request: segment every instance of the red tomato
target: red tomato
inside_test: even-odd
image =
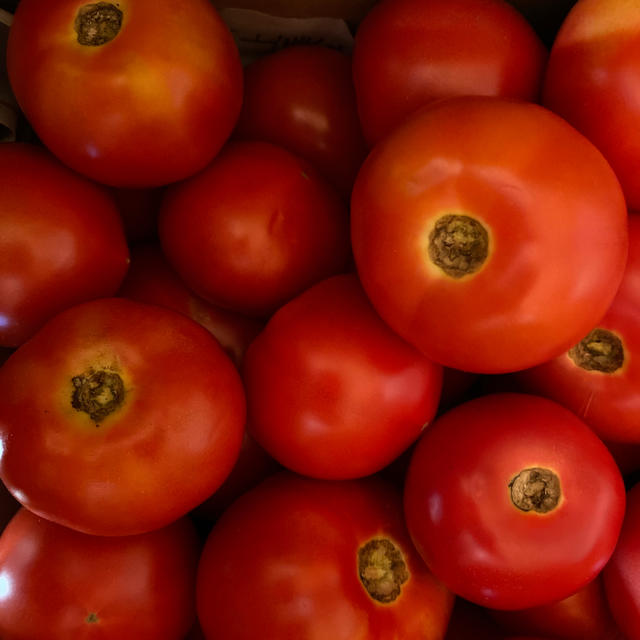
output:
[[[14,496],[34,513],[72,528],[98,535],[127,535],[151,530],[171,522],[199,504],[225,480],[239,453],[245,418],[244,392],[237,370],[210,334],[192,320],[164,308],[113,298],[78,305],[54,317],[37,335],[18,349],[0,369],[0,386],[4,391],[0,406],[0,476]]]
[[[348,198],[358,170],[366,154],[366,145],[360,126],[352,78],[351,57],[323,46],[292,46],[257,60],[245,68],[244,100],[235,135],[244,139],[259,139],[279,145],[307,160],[319,170]]]
[[[338,195],[311,166],[284,149],[265,142],[236,142],[227,146],[207,169],[190,179],[167,190],[160,213],[159,236],[166,256],[191,289],[213,303],[242,313],[266,316],[312,284],[344,270],[350,253],[347,209]]]
[[[547,605],[516,611],[493,611],[492,614],[502,627],[512,633],[540,634],[546,637],[564,640],[623,640],[619,630],[613,618],[607,603],[601,573],[597,578],[569,597]]]
[[[372,151],[358,175],[352,198],[352,247],[362,283],[378,312],[394,330],[434,360],[452,368],[483,373],[502,373],[532,366],[555,357],[583,338],[605,313],[621,281],[627,256],[627,213],[620,187],[610,167],[594,146],[552,112],[533,104],[486,97],[466,97],[444,100],[417,113]]]
[[[569,13],[562,25],[552,47],[543,88],[543,103],[558,113],[584,134],[599,148],[615,170],[622,184],[630,209],[640,209],[640,184],[637,178],[640,166],[640,100],[636,91],[640,78],[640,12],[636,3],[616,0],[580,0]]]
[[[91,639],[110,640],[179,640],[187,633],[195,616],[195,581],[199,546],[193,525],[184,518],[165,528],[138,536],[112,537],[89,536],[37,517],[25,509],[20,509],[0,538],[0,634],[3,640],[33,640],[40,637],[49,640]]]
[[[159,246],[151,244],[135,246],[132,251],[130,268],[119,291],[119,295],[140,302],[162,306],[179,312],[193,319],[210,331],[233,361],[239,368],[247,347],[264,326],[261,322],[217,307],[207,302],[190,291],[167,262]]]
[[[625,498],[623,479],[608,450],[586,425],[566,409],[546,399],[522,394],[494,394],[466,402],[443,415],[426,431],[414,450],[405,485],[405,511],[408,528],[420,553],[433,572],[455,593],[479,605],[500,609],[519,609],[543,605],[569,596],[596,577],[613,552],[624,514]]]
[[[531,26],[518,11],[501,0],[383,0],[369,12],[357,30],[353,55],[353,73],[359,111],[365,137],[372,146],[387,135],[416,109],[438,98],[462,95],[481,95],[500,96],[535,101],[538,97],[547,56],[547,51]]]
[[[157,186],[187,177],[204,167],[214,157],[235,126],[242,102],[242,71],[238,51],[230,32],[208,0],[192,0],[175,3],[170,0],[124,0],[90,3],[85,0],[59,0],[44,7],[41,0],[20,0],[10,32],[7,53],[8,74],[18,102],[40,139],[66,164],[97,181],[116,186],[131,187]]]
[[[638,640],[640,636],[640,484],[636,484],[628,493],[627,506],[624,522],[618,543],[611,559],[603,571],[605,590],[610,608],[615,619],[623,633],[631,640]]]
[[[441,392],[442,370],[393,333],[374,312],[354,274],[333,277],[313,287],[280,309],[248,349],[243,370],[248,406],[248,425],[256,440],[277,460],[288,468],[311,477],[342,479],[369,475],[387,465],[414,442],[435,414]]]
[[[213,528],[206,542],[198,568],[197,591],[198,615],[206,638],[230,640],[410,640],[440,640],[443,636],[453,602],[452,596],[428,571],[413,548],[404,526],[400,495],[377,479],[337,482],[317,481],[283,472],[269,479],[234,503]]]
[[[7,143],[0,146],[0,174],[3,180],[0,195],[0,347],[16,347],[33,335],[48,318],[70,306],[90,299],[114,295],[128,268],[129,255],[120,219],[114,203],[103,189],[76,175],[38,147],[20,143]]]
[[[605,441],[640,444],[640,325],[638,321],[640,311],[640,215],[632,214],[629,218],[629,257],[621,287],[605,316],[576,345],[553,360],[517,374],[516,379],[524,390],[548,397],[564,405],[578,415]]]

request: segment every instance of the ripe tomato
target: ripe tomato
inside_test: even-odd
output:
[[[0,174],[3,180],[0,195],[0,347],[16,347],[33,335],[48,318],[70,306],[88,300],[115,294],[127,270],[129,255],[120,219],[114,203],[104,190],[70,171],[51,156],[35,146],[21,143],[8,143],[0,145]]]
[[[579,0],[571,10],[562,25],[552,47],[543,87],[543,103],[558,113],[591,140],[602,152],[614,169],[622,185],[630,209],[640,209],[640,184],[637,178],[640,167],[640,101],[637,96],[637,87],[640,80],[640,12],[636,3],[616,0]]]
[[[0,476],[18,501],[39,515],[83,532],[99,535],[127,535],[151,530],[175,520],[205,499],[224,481],[238,456],[245,420],[244,393],[237,369],[208,332],[193,321],[171,310],[115,298],[83,303],[56,316],[0,368],[0,386],[4,391],[0,406]]]
[[[463,97],[440,101],[414,115],[371,152],[358,175],[352,198],[352,241],[355,260],[364,287],[380,315],[398,333],[432,359],[453,368],[482,373],[500,373],[524,368],[554,358],[584,337],[605,313],[622,279],[627,255],[627,211],[617,178],[596,148],[555,114],[535,104],[484,97]]]
[[[359,112],[365,136],[371,146],[387,135],[416,109],[436,99],[460,95],[493,95],[535,101],[538,97],[547,56],[546,49],[530,25],[519,12],[501,0],[382,0],[369,12],[357,30],[353,55],[353,73]]]
[[[378,479],[336,482],[317,481],[283,472],[267,480],[235,502],[212,529],[200,559],[197,582],[197,613],[206,638],[232,640],[362,640],[441,640],[454,602],[451,594],[429,572],[413,548],[404,526],[400,495]]]
[[[629,217],[629,258],[620,288],[606,314],[586,336],[565,353],[550,361],[516,375],[517,382],[524,390],[551,398],[570,409],[580,417],[605,441],[640,444],[640,325],[638,320],[640,310],[640,216],[632,213]]]
[[[350,253],[347,209],[337,193],[311,166],[286,150],[269,143],[243,141],[229,144],[206,170],[167,190],[160,212],[159,233],[162,246],[169,261],[191,289],[210,302],[241,313],[265,316],[314,283],[342,271],[345,267]]]
[[[256,440],[281,464],[299,473],[320,478],[343,479],[369,475],[390,463],[416,439],[435,414],[441,391],[442,369],[394,334],[374,312],[354,274],[332,277],[316,285],[280,309],[246,351],[243,371],[248,405],[248,425]]]
[[[182,0],[179,5],[169,0],[122,0],[96,3],[85,0],[59,0],[51,5],[38,0],[21,0],[15,13],[7,49],[8,74],[18,102],[40,139],[66,164],[97,181],[120,187],[157,186],[187,177],[204,167],[216,154],[230,134],[240,111],[242,96],[242,71],[238,50],[229,31],[208,0]]]
[[[640,640],[640,484],[636,484],[628,493],[627,506],[624,522],[618,543],[611,559],[603,571],[604,584],[609,605],[613,615],[620,628],[629,640]]]
[[[510,610],[539,606],[570,596],[597,576],[612,554],[621,527],[625,505],[624,483],[612,456],[594,433],[571,412],[547,399],[521,394],[494,394],[466,402],[440,417],[423,435],[415,448],[405,483],[405,515],[413,541],[431,570],[455,593],[482,606]]]
[[[22,508],[9,524],[0,538],[0,634],[3,640],[21,640],[43,638],[50,640],[69,640],[73,638],[109,640],[177,640],[185,636],[195,617],[195,583],[199,546],[193,525],[184,518],[165,528],[138,536],[112,537],[89,536],[40,518]]]
[[[154,304],[175,310],[191,318],[209,330],[232,360],[239,367],[249,344],[264,326],[261,322],[217,307],[207,302],[190,291],[167,262],[159,246],[152,244],[141,244],[133,247],[131,255],[131,265],[119,291],[119,296],[149,304]]]
[[[343,53],[321,46],[293,46],[257,60],[245,68],[244,100],[235,135],[243,139],[259,139],[279,145],[307,160],[326,176],[347,199],[350,195],[354,180],[367,151],[359,120],[352,77],[351,58]]]

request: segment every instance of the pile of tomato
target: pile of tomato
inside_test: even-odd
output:
[[[579,0],[551,33],[502,0],[379,0],[354,27],[352,53],[317,45],[292,45],[242,65],[238,43],[210,0],[19,0],[9,38],[6,69],[23,118],[23,136],[0,146],[0,467],[4,529],[0,537],[0,639],[5,640],[250,640],[640,640],[640,364],[640,144],[640,6],[621,0]]]

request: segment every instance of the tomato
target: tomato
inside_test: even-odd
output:
[[[603,571],[604,584],[609,605],[613,615],[621,630],[629,640],[638,640],[640,636],[640,484],[636,484],[628,493],[627,506],[624,522],[618,543],[611,559]]]
[[[73,173],[40,148],[23,143],[7,143],[0,146],[0,173],[3,183],[0,192],[0,347],[16,347],[33,335],[47,319],[66,308],[82,301],[114,294],[126,273],[129,257],[126,241],[115,204],[104,190]]]
[[[159,235],[163,249],[169,261],[190,288],[207,300],[224,308],[251,315],[268,316],[284,303],[313,284],[344,269],[350,254],[347,208],[338,195],[312,167],[286,150],[269,143],[245,141],[229,144],[207,169],[195,176],[167,190],[160,212]]]
[[[640,298],[638,286],[640,282],[640,216],[633,214],[629,218],[629,258],[621,286],[606,314],[579,342],[553,360],[517,374],[517,380],[524,390],[548,397],[564,405],[578,415],[605,441],[640,444],[640,341],[640,325],[637,320],[640,313]]]
[[[178,640],[184,637],[195,617],[195,583],[199,546],[193,525],[184,518],[164,528],[138,536],[112,537],[89,536],[40,518],[21,508],[0,537],[0,634],[4,640],[33,640],[40,637],[49,640],[67,640],[74,638],[109,640]]]
[[[420,554],[436,576],[455,593],[482,606],[510,610],[539,606],[570,596],[597,576],[613,553],[624,515],[625,497],[623,479],[610,453],[593,432],[571,412],[547,399],[523,394],[503,394],[485,396],[463,403],[437,419],[424,433],[414,451],[405,483],[405,512],[408,528]]]
[[[559,638],[563,640],[623,640],[619,630],[613,618],[606,600],[602,575],[601,574],[571,596],[547,605],[516,611],[493,611],[492,615],[504,628],[513,633],[539,634],[551,638]]]
[[[537,365],[558,355],[583,338],[606,312],[622,279],[627,255],[627,211],[615,174],[594,146],[557,116],[539,105],[490,97],[461,97],[442,101],[421,110],[372,151],[358,175],[352,198],[352,240],[354,257],[365,290],[382,318],[398,333],[432,359],[452,368],[481,373],[502,373]]]
[[[404,526],[400,495],[378,479],[336,482],[317,481],[283,472],[267,480],[235,502],[212,529],[200,559],[197,582],[197,611],[206,638],[289,640],[438,640],[443,637],[453,602],[452,596],[428,571],[413,548]]]
[[[253,436],[273,457],[286,467],[302,474],[320,478],[344,479],[368,475],[387,465],[412,444],[435,415],[441,391],[442,370],[393,333],[374,312],[354,274],[332,277],[316,285],[280,309],[246,351],[243,370],[248,406],[248,424]]]
[[[188,0],[177,5],[169,0],[123,0],[95,3],[84,0],[60,0],[44,7],[41,0],[21,0],[15,13],[7,48],[7,71],[17,100],[37,135],[65,164],[97,181],[119,187],[145,187],[161,185],[187,177],[207,165],[231,133],[240,110],[242,98],[242,70],[238,51],[230,32],[208,0]]]
[[[224,482],[238,455],[245,421],[245,394],[237,370],[212,336],[195,322],[171,310],[114,298],[84,303],[55,316],[37,335],[18,349],[0,369],[0,385],[4,391],[0,406],[0,476],[14,496],[26,507],[41,516],[84,532],[99,535],[132,535],[166,525],[199,504]]]
[[[579,0],[571,10],[562,25],[551,50],[543,88],[543,103],[558,113],[590,139],[602,152],[615,171],[623,187],[629,208],[640,209],[640,186],[637,177],[640,167],[640,101],[637,95],[637,87],[640,80],[640,13],[635,3],[615,0]]]
[[[155,244],[139,244],[132,249],[130,268],[119,291],[119,296],[145,303],[159,305],[182,313],[202,325],[211,332],[235,364],[239,367],[247,347],[264,326],[261,322],[217,307],[207,302],[190,291],[167,262],[159,246]]]
[[[322,46],[292,46],[256,60],[245,68],[244,100],[235,135],[243,139],[259,139],[279,145],[306,159],[327,177],[348,200],[358,170],[364,159],[367,151],[358,116],[355,92],[352,79],[351,58],[345,54]]]
[[[353,74],[360,117],[365,137],[371,146],[386,136],[415,110],[436,99],[460,95],[491,95],[534,101],[538,98],[548,52],[531,26],[515,9],[501,0],[382,0],[368,13],[357,30],[353,55]]]

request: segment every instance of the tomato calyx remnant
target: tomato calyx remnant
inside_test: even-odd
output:
[[[610,331],[602,328],[595,328],[581,341],[569,350],[568,355],[574,361],[576,365],[588,371],[596,371],[606,373],[613,373],[622,367],[624,360],[624,349],[620,338]]]
[[[511,500],[516,507],[523,511],[534,511],[538,513],[548,513],[556,508],[561,496],[561,490],[559,478],[555,473],[548,469],[537,467],[524,469],[517,474],[509,484],[511,491]]]
[[[99,622],[99,618],[97,614],[94,612],[92,612],[88,614],[89,615],[85,618],[85,622],[89,624],[95,624]]]
[[[75,29],[77,33],[77,40],[79,44],[87,46],[99,46],[105,44],[114,39],[119,32],[121,27],[123,14],[121,10],[113,4],[105,2],[99,2],[82,6],[78,11],[75,22]]]
[[[401,593],[401,586],[409,579],[409,572],[401,551],[389,540],[385,538],[371,539],[358,550],[358,571],[360,579],[365,589],[371,598],[382,603],[389,603],[395,601]]]
[[[125,393],[124,384],[119,374],[113,371],[90,369],[84,373],[72,378],[73,390],[71,404],[74,409],[87,413],[93,422],[99,422],[119,408],[123,404]]]
[[[488,255],[489,240],[487,231],[481,223],[470,216],[455,214],[447,214],[439,218],[429,235],[428,255],[432,262],[443,270],[445,274],[454,278],[459,278],[477,272],[485,262]]]

